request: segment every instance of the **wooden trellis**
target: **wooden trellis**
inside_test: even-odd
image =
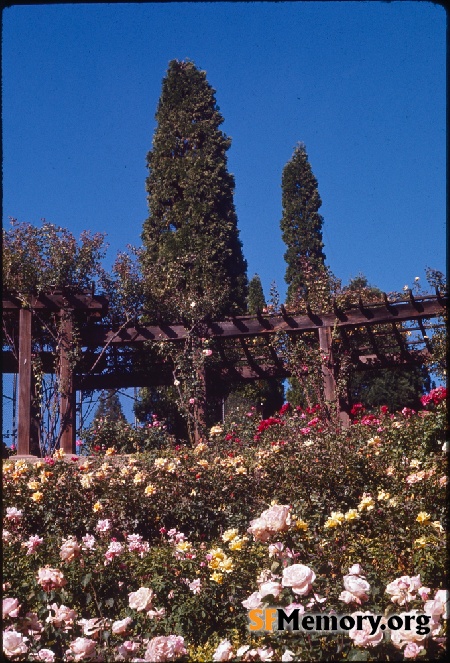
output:
[[[293,336],[309,332],[315,335],[322,354],[327,358],[321,369],[326,401],[336,402],[337,363],[333,355],[333,331],[339,330],[344,351],[349,352],[356,368],[387,368],[404,364],[420,364],[431,350],[424,325],[425,320],[437,317],[447,307],[447,296],[437,291],[436,295],[414,298],[410,291],[408,300],[391,302],[385,294],[383,304],[365,304],[360,300],[359,305],[344,311],[335,305],[333,313],[317,313],[307,307],[307,315],[289,314],[282,306],[280,315],[241,316],[221,321],[203,321],[194,331],[183,324],[163,325],[135,325],[115,330],[107,328],[98,321],[107,312],[107,299],[92,293],[44,295],[33,299],[29,308],[23,308],[21,302],[12,296],[3,299],[3,312],[17,312],[19,317],[19,344],[18,357],[3,345],[3,364],[5,372],[19,372],[18,456],[30,457],[30,430],[32,311],[46,310],[58,312],[66,322],[60,349],[60,379],[64,387],[61,402],[61,418],[63,425],[61,447],[67,455],[75,452],[75,394],[78,389],[87,390],[173,384],[173,368],[168,361],[153,362],[151,371],[121,370],[115,362],[120,353],[149,342],[181,343],[194,333],[199,337],[212,339],[218,347],[219,357],[211,368],[209,379],[251,380],[289,377],[290,373],[270,342],[274,335],[282,333]],[[70,314],[62,316],[63,312],[84,312],[87,323],[80,330],[84,357],[89,357],[96,366],[96,372],[72,371],[67,358],[71,340]],[[405,340],[405,322],[415,322],[423,340],[412,342]],[[338,402],[342,424],[348,425],[348,405],[342,399]],[[261,357],[251,343],[255,339],[266,339],[266,350]],[[364,345],[352,343],[350,338],[359,330],[364,331]],[[42,353],[44,367],[50,365],[48,353]],[[233,358],[227,354],[227,343],[233,347]],[[111,348],[110,358],[98,349]],[[424,347],[413,349],[414,343]]]

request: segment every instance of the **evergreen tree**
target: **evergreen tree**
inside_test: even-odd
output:
[[[115,390],[113,389],[106,390],[102,390],[99,399],[99,404],[94,415],[94,420],[105,419],[107,418],[111,421],[125,421],[125,418],[120,400]]]
[[[226,153],[232,141],[219,129],[224,120],[215,101],[215,92],[206,80],[206,74],[189,61],[172,60],[169,65],[156,115],[158,125],[154,135],[153,146],[147,157],[149,173],[146,184],[148,194],[149,216],[144,224],[142,237],[144,246],[142,260],[147,308],[152,315],[168,322],[179,320],[181,314],[198,318],[208,315],[216,317],[245,312],[247,288],[246,262],[243,256],[233,199],[234,178],[227,170]]]
[[[300,296],[305,296],[305,288],[317,272],[324,273],[324,267],[325,255],[323,251],[322,230],[323,218],[319,213],[321,201],[318,191],[318,183],[312,172],[304,144],[300,142],[294,150],[292,158],[285,166],[282,176],[282,201],[283,213],[281,224],[282,238],[287,246],[287,250],[284,256],[287,264],[285,279],[288,285],[287,296],[287,305],[295,305]],[[305,270],[308,265],[309,275]]]
[[[261,280],[258,274],[255,274],[249,283],[248,291],[247,304],[247,312],[250,314],[256,314],[258,310],[262,312],[266,306],[266,302],[262,286]]]

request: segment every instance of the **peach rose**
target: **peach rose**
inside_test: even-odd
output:
[[[38,570],[37,578],[38,584],[40,584],[45,591],[50,591],[57,588],[64,586],[67,582],[64,577],[61,571],[57,569],[51,568],[47,566]]]
[[[290,512],[291,507],[288,505],[274,505],[262,513],[259,518],[255,519],[250,522],[250,526],[247,531],[252,534],[257,541],[265,542],[273,535],[279,532],[286,531],[289,527],[291,523]]]
[[[79,637],[69,644],[70,649],[66,651],[66,655],[72,655],[74,661],[80,661],[85,658],[92,657],[95,653],[96,644],[94,640],[82,637]]]

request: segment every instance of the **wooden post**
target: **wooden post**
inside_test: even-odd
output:
[[[195,444],[199,444],[203,437],[202,433],[205,427],[205,407],[207,395],[205,369],[197,369],[197,376],[202,385],[201,391],[203,398],[194,404],[194,438]]]
[[[322,355],[324,355],[328,358],[328,362],[322,362],[322,368],[325,400],[337,404],[339,418],[344,428],[349,427],[349,417],[347,412],[341,408],[340,399],[337,397],[335,376],[331,367],[332,363],[331,349],[332,345],[332,341],[331,328],[328,326],[323,326],[318,328],[320,350]]]
[[[72,327],[71,312],[62,309],[61,314],[61,331],[60,354],[60,425],[61,429],[60,438],[60,447],[66,454],[71,455],[75,453],[75,394],[73,380],[73,372],[70,364],[69,355],[69,351],[72,341]]]
[[[32,325],[32,311],[21,307],[19,314],[19,388],[18,411],[18,444],[17,457],[25,457],[34,458],[30,453],[30,428],[31,406],[31,357]]]

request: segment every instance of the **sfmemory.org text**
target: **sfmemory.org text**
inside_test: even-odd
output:
[[[371,629],[370,635],[374,635],[378,629],[395,631],[401,629],[412,631],[419,635],[427,635],[430,631],[428,625],[431,619],[431,615],[419,614],[390,615],[387,619],[380,615],[342,615],[318,613],[300,613],[298,607],[287,612],[282,608],[251,609],[248,614],[250,631],[280,631],[284,630],[314,632],[344,632],[355,628],[362,631],[365,627],[364,622],[368,623]]]

